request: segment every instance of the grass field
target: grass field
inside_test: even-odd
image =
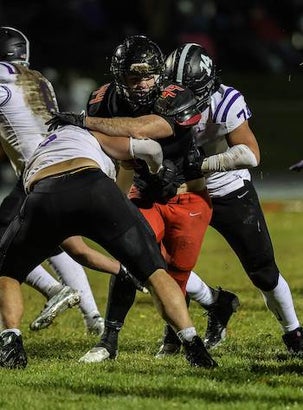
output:
[[[237,259],[221,237],[210,228],[196,269],[208,283],[214,286],[220,285],[237,293],[242,304],[231,320],[226,341],[212,353],[219,365],[218,369],[210,370],[191,368],[182,356],[159,360],[154,359],[162,329],[162,320],[158,317],[149,295],[139,294],[120,336],[119,359],[99,364],[81,364],[76,361],[96,342],[97,338],[85,335],[80,311],[76,308],[65,313],[48,329],[35,333],[29,331],[28,325],[43,305],[44,299],[36,292],[24,285],[26,312],[22,327],[29,363],[24,371],[0,369],[0,409],[140,409],[208,409],[303,409],[303,361],[289,358],[281,338],[281,332],[277,323],[265,307],[260,293],[254,288],[245,275]],[[303,218],[301,212],[293,212],[298,208],[286,203],[277,207],[264,204],[266,216],[273,240],[279,267],[291,286],[298,315],[303,320],[303,278],[302,274]],[[94,272],[88,272],[89,277],[100,308],[103,313],[106,302],[108,276]],[[207,319],[196,304],[191,304],[190,310],[199,331],[203,335]]]

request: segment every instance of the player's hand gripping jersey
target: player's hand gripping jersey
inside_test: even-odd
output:
[[[51,118],[50,110],[57,110],[58,108],[54,90],[50,83],[43,75],[36,71],[29,69],[19,64],[15,65],[7,62],[0,62],[0,137],[1,143],[18,177],[22,172],[25,164],[38,144],[44,139],[47,134],[47,128],[45,122]]]

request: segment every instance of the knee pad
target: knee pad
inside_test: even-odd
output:
[[[270,291],[274,289],[277,285],[278,284],[279,272],[278,268],[275,263],[276,262],[272,261],[254,271],[248,272],[247,272],[249,277],[253,283],[256,287],[263,291]]]

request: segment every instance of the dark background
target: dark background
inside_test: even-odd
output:
[[[31,46],[31,68],[40,70],[54,83],[61,110],[80,110],[84,105],[90,90],[109,80],[109,59],[113,50],[128,34],[146,34],[159,44],[165,54],[183,42],[189,41],[201,43],[214,58],[220,71],[223,84],[232,85],[243,93],[253,114],[251,124],[261,147],[262,163],[254,173],[258,179],[274,178],[289,178],[288,166],[303,157],[303,141],[301,121],[303,117],[303,66],[299,65],[303,62],[303,0],[268,0],[264,1],[244,0],[129,0],[125,1],[67,0],[38,1],[0,0],[0,24],[18,28],[28,36]]]

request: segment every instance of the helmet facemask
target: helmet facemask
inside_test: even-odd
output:
[[[200,111],[203,112],[210,104],[211,99],[211,95],[215,92],[215,78],[211,78],[201,84],[201,81],[197,80],[192,81],[192,83],[186,86],[189,88],[193,91],[197,100],[197,105]]]
[[[148,109],[152,107],[160,92],[162,77],[159,75],[163,72],[164,62],[162,53],[158,46],[144,36],[131,36],[125,40],[122,44],[117,47],[112,58],[111,67],[111,71],[114,77],[117,91],[120,95],[131,107],[135,111],[141,109]],[[137,85],[143,81],[149,85],[143,87]]]

